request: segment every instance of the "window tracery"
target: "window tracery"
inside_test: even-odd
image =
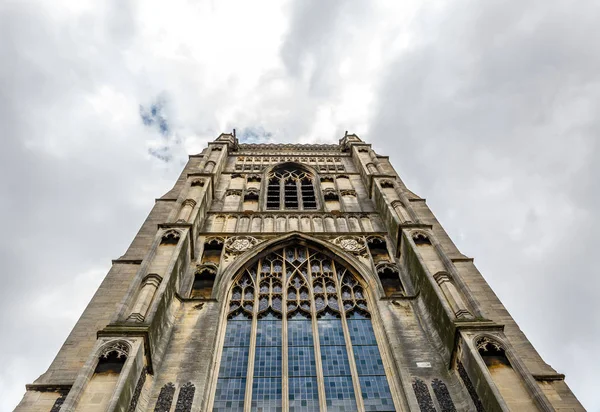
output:
[[[320,411],[320,405],[325,404],[329,412],[363,409],[369,411],[395,411],[394,405],[372,323],[364,287],[345,266],[321,252],[305,246],[286,246],[260,258],[238,275],[232,287],[227,309],[227,323],[213,405],[213,411],[242,411],[244,406],[265,411]],[[354,390],[360,387],[361,397]]]
[[[267,197],[266,206],[267,210],[317,210],[317,204],[314,186],[314,178],[312,174],[306,171],[291,166],[273,170],[268,176]]]

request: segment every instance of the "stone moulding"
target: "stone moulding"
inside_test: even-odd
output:
[[[311,150],[320,151],[341,151],[340,145],[332,144],[267,144],[263,143],[259,144],[250,144],[247,143],[238,145],[238,150],[272,150],[295,151],[313,151]]]

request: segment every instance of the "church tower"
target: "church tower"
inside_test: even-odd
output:
[[[472,259],[458,251],[423,199],[409,190],[395,172],[386,156],[379,155],[356,135],[347,134],[336,144],[240,144],[234,134],[221,134],[200,154],[192,155],[172,190],[160,197],[125,254],[114,261],[109,272],[49,368],[28,389],[16,410],[31,412],[83,411],[160,412],[220,411],[419,411],[423,412],[484,411],[584,411],[559,374],[544,362],[475,267]]]

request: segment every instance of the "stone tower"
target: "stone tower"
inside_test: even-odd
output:
[[[192,155],[172,190],[160,197],[126,253],[116,261],[46,373],[29,386],[17,410],[30,412],[69,411],[331,411],[584,411],[559,374],[543,361],[469,259],[456,248],[423,200],[407,188],[384,156],[379,155],[355,135],[346,134],[337,145],[239,144],[235,134],[222,134],[199,155]]]

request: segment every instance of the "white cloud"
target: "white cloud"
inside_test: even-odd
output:
[[[596,215],[600,201],[596,114],[600,97],[600,51],[596,45],[598,5],[586,1],[573,5],[557,1],[476,2],[465,0],[365,4],[353,2],[243,2],[133,1],[129,2],[57,1],[50,3],[33,1],[0,3],[0,121],[3,126],[1,211],[8,235],[0,243],[4,271],[0,300],[5,330],[13,339],[0,343],[4,366],[0,383],[9,393],[0,400],[0,410],[11,410],[23,394],[24,384],[33,381],[50,361],[103,276],[109,260],[122,254],[156,199],[171,187],[189,153],[197,153],[222,131],[251,129],[278,141],[337,141],[346,129],[359,134],[383,154],[388,154],[406,184],[425,198],[463,252],[474,256],[480,269],[546,360],[567,376],[570,386],[590,410],[600,410],[594,391],[599,381],[586,371],[600,336],[593,261],[599,227]],[[164,96],[169,128],[167,136],[141,122],[139,107],[152,104]],[[167,148],[173,159],[167,163],[151,156],[148,150]]]

